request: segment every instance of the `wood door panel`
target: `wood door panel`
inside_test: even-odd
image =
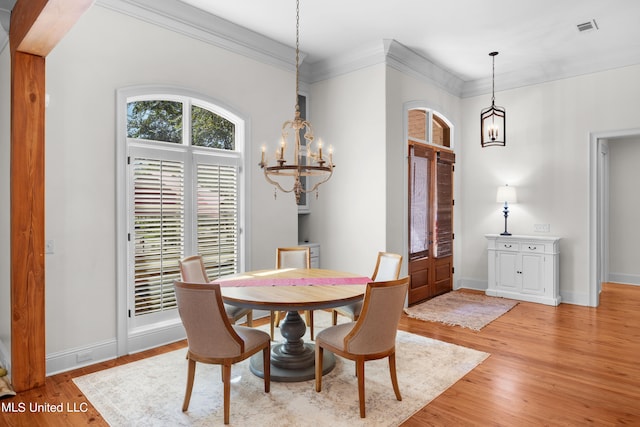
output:
[[[429,258],[413,259],[409,261],[409,274],[411,278],[411,282],[408,294],[408,299],[410,305],[422,301],[431,297],[433,293],[432,279],[430,278],[432,269],[430,267],[431,262]]]
[[[452,257],[448,257],[436,260],[436,265],[434,269],[435,276],[434,283],[434,287],[433,296],[439,295],[448,292],[452,290],[453,276],[452,271]]]
[[[408,297],[409,304],[414,304],[425,299],[450,291],[452,287],[453,225],[453,178],[455,154],[448,151],[442,151],[430,146],[410,141],[408,174],[409,190],[409,237],[409,273],[411,277],[411,284]]]

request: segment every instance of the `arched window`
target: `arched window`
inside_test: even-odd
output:
[[[427,109],[417,108],[408,110],[408,135],[410,140],[421,143],[426,143],[448,148],[452,148],[452,142],[451,127],[447,120],[437,112]]]
[[[196,254],[202,255],[210,279],[239,271],[241,262],[241,204],[244,121],[234,114],[212,103],[192,96],[154,93],[126,97],[126,154],[127,254],[127,282],[129,331],[177,318],[173,281],[180,278],[179,261],[186,256]]]

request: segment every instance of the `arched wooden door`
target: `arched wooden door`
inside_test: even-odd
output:
[[[411,284],[408,295],[408,304],[414,304],[452,290],[453,280],[453,178],[455,155],[450,149],[419,142],[409,138],[409,162],[408,173],[409,203],[408,270],[411,277]]]

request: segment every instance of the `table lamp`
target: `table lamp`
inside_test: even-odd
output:
[[[512,235],[507,230],[508,207],[508,203],[516,203],[517,201],[516,189],[507,185],[503,185],[505,186],[498,187],[496,199],[496,202],[500,203],[504,203],[504,207],[503,211],[504,215],[504,231],[500,234],[507,236]]]

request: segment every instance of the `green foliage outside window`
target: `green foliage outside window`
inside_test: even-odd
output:
[[[150,101],[139,101],[127,103],[127,136],[130,138],[168,142],[182,144],[182,128],[183,124],[182,115],[182,103],[173,101],[154,100]]]
[[[221,117],[206,109],[194,106],[192,108],[192,145],[197,146],[230,150],[235,150],[234,142],[235,140],[235,127],[233,123]]]
[[[131,138],[182,144],[183,126],[183,103],[178,101],[154,100],[138,101],[127,103],[127,137]],[[192,106],[191,111],[191,127],[192,139],[191,144],[195,146],[231,150],[235,150],[235,125],[228,120],[204,108]]]

